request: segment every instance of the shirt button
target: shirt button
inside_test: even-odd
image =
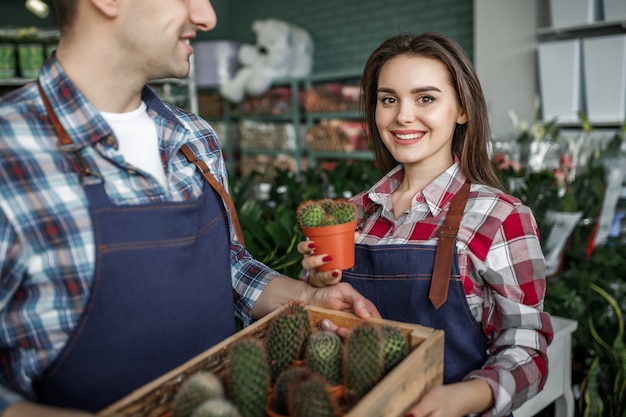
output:
[[[115,137],[109,136],[106,139],[106,144],[110,146],[115,146],[116,144],[116,142],[114,138]]]
[[[137,171],[132,169],[128,169],[130,170],[127,170],[127,173],[131,175],[136,175],[137,173]]]
[[[423,198],[422,194],[418,194],[416,197],[416,201],[419,203],[423,202],[424,198]]]

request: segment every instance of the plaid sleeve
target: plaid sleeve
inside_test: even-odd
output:
[[[489,335],[489,359],[482,369],[473,372],[466,378],[482,378],[491,386],[495,402],[493,408],[483,415],[487,417],[506,415],[542,390],[547,376],[547,346],[551,342],[553,331],[548,313],[543,311],[543,302],[546,286],[544,260],[538,237],[536,222],[529,208],[518,204],[508,213],[491,213],[496,217],[501,217],[500,226],[496,228],[484,261],[485,269],[480,272],[487,285],[482,323],[485,334]]]

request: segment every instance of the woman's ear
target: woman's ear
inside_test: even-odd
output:
[[[466,123],[467,123],[467,116],[465,111],[463,110],[462,109],[458,116],[456,122],[458,125],[462,125]]]

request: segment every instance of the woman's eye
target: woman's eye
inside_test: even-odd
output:
[[[392,97],[386,96],[381,98],[381,102],[386,105],[392,104],[395,103],[395,99]]]
[[[423,104],[429,104],[435,101],[435,98],[431,96],[422,96],[417,99],[418,103]]]

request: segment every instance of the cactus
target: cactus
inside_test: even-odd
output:
[[[383,333],[384,347],[384,353],[385,373],[387,373],[405,358],[408,354],[409,348],[407,340],[400,330],[400,329],[395,326],[389,325],[383,325],[382,329]]]
[[[302,357],[307,337],[310,333],[310,324],[308,321],[308,315],[304,316],[301,311],[302,306],[298,307],[294,305],[277,315],[269,326],[266,338],[266,346],[268,361],[270,369],[271,381],[273,383],[281,372],[291,366],[294,362]]]
[[[288,306],[287,311],[293,312],[300,315],[302,322],[301,326],[302,326],[304,333],[303,340],[303,344],[302,348],[304,349],[307,341],[311,334],[311,330],[312,326],[309,315],[305,307],[304,303],[295,301]]]
[[[381,327],[371,323],[363,322],[354,327],[350,335],[346,340],[344,350],[344,369],[343,371],[346,388],[346,397],[351,404],[355,403],[371,390],[384,374],[384,363],[383,336]]]
[[[172,417],[189,417],[198,406],[207,400],[224,396],[224,389],[222,383],[218,377],[212,373],[208,372],[199,372],[192,375],[182,383],[174,399]]]
[[[305,351],[305,357],[307,365],[310,369],[318,373],[325,378],[330,385],[338,385],[342,383],[342,372],[343,344],[340,338],[334,332],[326,331],[321,331],[310,336]]]
[[[337,224],[347,223],[356,219],[356,209],[354,204],[350,201],[344,198],[340,198],[335,200],[330,209],[330,213],[335,217]]]
[[[325,212],[321,205],[316,202],[311,200],[308,200],[301,203],[297,206],[296,213],[297,220],[301,227],[305,228],[312,227],[316,227],[321,225],[325,216]]]
[[[299,204],[296,210],[296,214],[297,220],[301,228],[305,228],[325,226],[347,223],[356,219],[356,207],[350,200],[343,198],[334,199],[326,198],[319,200],[307,200]]]
[[[190,417],[241,417],[241,415],[233,403],[225,398],[212,398],[202,403],[193,413]]]
[[[275,385],[275,400],[273,408],[276,413],[283,415],[289,415],[288,404],[288,394],[289,388],[304,380],[310,378],[312,371],[309,367],[294,367],[293,368],[289,368],[284,371],[277,377]]]
[[[265,406],[270,384],[270,375],[267,355],[263,344],[260,339],[253,337],[246,337],[233,343],[230,348],[230,360],[228,366],[229,390],[231,399],[243,417],[265,417]]]
[[[288,400],[289,414],[293,416],[304,417],[334,417],[339,416],[339,411],[338,406],[334,401],[328,390],[328,387],[325,381],[319,374],[311,373],[308,378],[295,384],[289,389]]]

